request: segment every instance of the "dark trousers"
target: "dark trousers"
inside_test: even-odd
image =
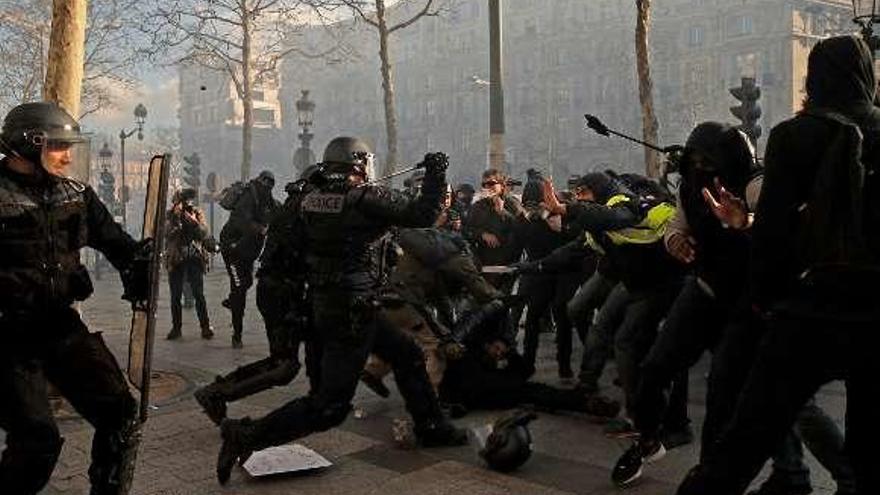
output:
[[[243,331],[243,321],[246,305],[247,292],[253,283],[253,273],[255,260],[250,258],[245,259],[236,254],[233,250],[226,249],[222,249],[221,253],[229,276],[230,284],[230,291],[227,301],[231,314],[234,337],[240,338]]]
[[[626,313],[626,308],[630,300],[630,294],[622,284],[617,283],[607,296],[599,309],[594,322],[586,338],[579,376],[580,387],[589,393],[597,392],[599,388],[598,383],[603,373],[605,366],[613,351],[613,344],[615,332],[623,320]]]
[[[557,361],[560,372],[571,369],[572,339],[572,326],[567,316],[566,305],[573,292],[571,280],[564,276],[550,275],[529,275],[521,277],[519,294],[525,297],[528,305],[526,316],[524,350],[523,357],[532,368],[535,364],[541,327],[541,319],[552,313],[556,328]]]
[[[880,414],[880,406],[876,398],[876,380],[880,373],[880,364],[876,357],[880,336],[876,332],[878,323],[858,324],[778,315],[767,323],[767,330],[760,342],[754,364],[738,400],[733,417],[715,445],[704,454],[700,465],[688,475],[679,490],[679,494],[741,494],[792,428],[804,407],[823,384],[836,379],[844,379],[847,387],[846,450],[852,464],[860,494],[880,493],[880,472],[876,468],[876,446],[880,444],[880,429],[876,428],[876,421]]]
[[[100,334],[90,334],[74,309],[66,309],[55,313],[15,323],[1,321],[0,325],[5,335],[0,354],[0,427],[7,432],[6,448],[0,461],[0,489],[4,493],[28,495],[37,493],[48,483],[63,443],[51,411],[47,393],[48,382],[52,383],[73,406],[95,429],[91,451],[92,459],[89,475],[92,485],[107,490],[119,468],[119,459],[133,429],[136,413],[136,404],[115,359],[105,345]]]
[[[630,292],[630,300],[626,308],[624,318],[615,334],[614,345],[618,373],[625,396],[627,411],[631,417],[635,415],[636,392],[642,375],[641,366],[656,338],[659,326],[682,287],[679,281],[672,281],[666,284],[636,293]],[[686,409],[687,393],[682,397],[680,391],[678,397],[679,402],[666,412],[673,415],[667,417],[667,427],[674,429],[682,428],[689,423]],[[678,373],[677,387],[687,387],[686,373]]]
[[[673,383],[678,380],[686,382],[689,370],[699,359],[705,351],[715,348],[734,304],[729,301],[717,299],[706,292],[695,277],[687,277],[681,291],[667,314],[665,321],[641,367],[641,378],[635,399],[635,424],[644,440],[655,440],[660,438],[662,424],[669,405],[669,396]]]
[[[604,276],[598,271],[594,271],[585,282],[579,286],[567,304],[567,311],[570,322],[577,331],[582,343],[586,345],[587,337],[596,312],[602,305],[614,287],[616,282]]]
[[[192,258],[180,262],[169,271],[168,279],[171,302],[172,323],[173,329],[180,330],[182,326],[182,309],[181,300],[185,282],[189,283],[195,303],[197,314],[201,328],[207,328],[210,324],[204,294],[204,268],[201,260]]]
[[[323,431],[338,425],[347,417],[360,376],[369,353],[373,352],[392,366],[398,387],[416,426],[416,433],[443,419],[438,401],[427,375],[423,353],[411,337],[380,317],[376,308],[370,301],[352,297],[348,294],[322,292],[314,294],[315,327],[323,343],[320,385],[315,393],[294,400],[254,422],[254,448],[261,448],[283,444],[317,431]]]

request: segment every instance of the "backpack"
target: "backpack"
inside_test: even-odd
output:
[[[654,205],[662,203],[667,203],[676,204],[676,197],[665,187],[658,182],[642,175],[630,173],[624,173],[622,174],[616,174],[614,178],[624,185],[628,189],[639,197],[641,201]]]
[[[877,280],[880,270],[877,258],[871,254],[867,232],[868,227],[866,216],[871,218],[866,205],[876,203],[870,198],[878,192],[868,190],[866,167],[862,159],[863,136],[859,127],[848,117],[829,111],[813,110],[805,114],[835,123],[835,134],[821,158],[807,201],[798,207],[798,221],[795,230],[798,260],[804,269],[800,280],[808,287],[847,292]]]
[[[236,206],[247,190],[249,189],[248,184],[242,181],[237,181],[225,187],[220,193],[218,204],[223,208],[229,211],[234,210]]]

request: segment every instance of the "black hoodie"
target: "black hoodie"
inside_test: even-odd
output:
[[[873,105],[876,89],[871,52],[865,42],[853,35],[822,40],[813,49],[809,57],[805,111],[778,125],[771,132],[766,149],[764,182],[753,229],[753,246],[750,273],[750,288],[753,301],[765,308],[794,297],[800,273],[806,268],[797,261],[796,234],[799,218],[799,208],[810,199],[816,173],[826,149],[840,129],[839,124],[810,114],[811,111],[830,110],[845,115],[858,125],[863,134],[862,160],[868,171],[865,187],[867,191],[878,190],[871,182],[878,180],[878,174],[872,172],[880,170],[880,111]],[[878,235],[879,219],[868,216],[867,230],[869,237]],[[876,202],[880,199],[869,195],[866,200]],[[876,238],[868,239],[872,246],[877,247]],[[840,294],[842,300],[851,295]],[[869,204],[868,210],[878,211]]]

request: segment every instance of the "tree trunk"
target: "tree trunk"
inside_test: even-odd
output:
[[[77,118],[79,114],[84,68],[85,35],[87,10],[87,0],[54,0],[47,68],[43,94],[43,100],[56,102],[73,116]],[[75,170],[71,170],[71,175],[88,183],[89,177],[88,162]]]
[[[394,101],[394,88],[392,68],[389,51],[389,35],[387,23],[385,16],[385,0],[375,0],[378,27],[382,82],[386,123],[387,156],[382,169],[382,174],[387,175],[394,172],[397,165],[398,155],[397,117]]]
[[[252,40],[250,12],[245,7],[242,19],[242,57],[241,96],[243,107],[242,142],[241,181],[247,181],[251,175],[252,155],[253,123],[253,106],[252,75],[253,74],[251,44]]]
[[[643,130],[643,139],[650,143],[657,143],[659,125],[654,110],[649,54],[649,39],[651,0],[635,0],[638,12],[635,39],[636,59],[639,89],[639,97],[642,110]],[[646,148],[645,155],[646,174],[650,177],[658,177],[660,169],[660,158],[657,152]]]

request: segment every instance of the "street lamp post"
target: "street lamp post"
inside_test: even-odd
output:
[[[111,162],[113,153],[106,141],[98,153],[99,163],[101,170],[99,177],[98,189],[100,198],[107,208],[115,215],[115,178],[110,171]],[[94,270],[96,279],[100,280],[102,272],[102,259],[100,253],[96,251]]]
[[[124,229],[127,230],[127,204],[129,197],[125,175],[125,141],[136,132],[139,140],[143,140],[143,128],[147,114],[147,109],[141,102],[134,108],[135,126],[131,131],[121,130],[119,136],[121,145],[120,146],[121,191],[122,215],[122,224]]]
[[[864,40],[867,42],[873,53],[880,49],[880,37],[874,33],[873,26],[875,22],[880,21],[880,12],[878,12],[877,0],[851,0],[853,5],[853,22],[857,24],[861,27],[861,34]]]
[[[313,121],[314,110],[316,105],[315,102],[309,99],[309,90],[304,89],[301,93],[301,97],[295,102],[297,111],[298,123],[302,130],[298,135],[301,142],[300,148],[296,151],[293,159],[295,171],[302,173],[309,166],[315,163],[315,157],[309,146],[314,134],[310,132]]]

